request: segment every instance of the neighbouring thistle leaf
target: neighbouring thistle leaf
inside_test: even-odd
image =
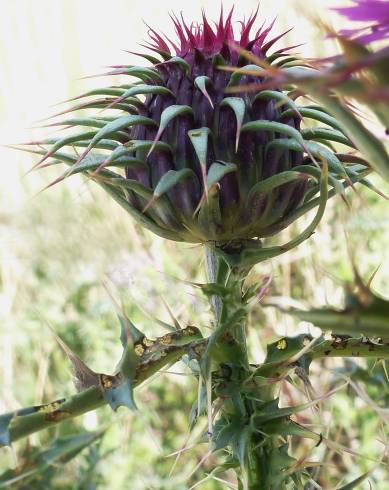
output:
[[[289,314],[295,316],[301,320],[308,321],[325,330],[329,330],[336,334],[349,334],[358,337],[362,334],[363,335],[370,338],[379,337],[385,342],[389,342],[389,301],[379,296],[372,291],[370,287],[357,280],[356,285],[346,288],[345,305],[343,309],[336,309],[331,307],[302,310],[292,308],[285,311]]]
[[[90,433],[84,432],[84,433],[65,436],[54,440],[48,449],[29,449],[22,463],[16,469],[7,471],[0,475],[0,488],[19,488],[18,484],[20,483],[24,489],[26,485],[31,484],[36,479],[41,481],[46,472],[55,468],[59,468],[72,459],[102,436],[103,432],[96,432]]]

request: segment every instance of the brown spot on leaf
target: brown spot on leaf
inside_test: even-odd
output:
[[[71,412],[65,410],[61,410],[59,409],[52,412],[50,412],[45,415],[45,419],[48,421],[53,422],[59,422],[66,419],[67,418],[71,415]]]
[[[140,356],[138,357],[142,356],[145,350],[145,349],[141,344],[137,344],[134,346],[134,350],[136,354],[136,355]]]
[[[104,374],[100,374],[100,381],[101,387],[105,390],[112,388],[115,384],[115,377],[113,376],[108,375]]]
[[[145,337],[142,342],[145,347],[150,347],[154,345],[155,343],[156,342],[152,340]]]
[[[170,345],[172,342],[172,338],[171,334],[166,334],[166,335],[160,338],[159,341],[162,345]]]
[[[36,407],[37,411],[41,412],[50,413],[54,412],[55,411],[59,408],[61,404],[65,402],[65,399],[60,399],[53,402]]]
[[[279,350],[285,350],[287,348],[288,344],[286,339],[284,337],[277,342],[276,347]]]

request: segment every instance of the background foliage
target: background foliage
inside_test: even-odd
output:
[[[153,317],[168,321],[167,303],[183,325],[194,324],[205,329],[210,317],[207,305],[198,292],[181,280],[202,280],[201,248],[163,241],[136,227],[124,212],[97,189],[76,177],[42,194],[35,194],[55,176],[49,172],[22,177],[32,160],[2,149],[2,175],[0,186],[0,413],[72,393],[68,362],[55,341],[49,326],[93,368],[107,373],[120,358],[119,327],[112,301],[106,289],[125,303],[127,314],[149,336],[165,333]],[[143,2],[114,0],[109,8],[104,1],[41,0],[38,5],[31,0],[4,1],[2,8],[6,15],[1,16],[0,43],[2,70],[0,101],[2,143],[28,139],[42,132],[16,129],[31,125],[31,120],[47,116],[46,107],[90,88],[89,81],[74,80],[80,75],[101,72],[101,65],[132,61],[120,48],[133,49],[147,31],[139,19],[143,17],[152,25],[169,26],[167,9],[181,7],[173,0],[146,10]],[[0,449],[0,471],[20,465],[36,445],[45,447],[56,436],[106,429],[103,436],[66,465],[56,462],[29,482],[13,482],[14,488],[188,489],[214,468],[213,456],[189,477],[208,447],[204,444],[183,453],[172,475],[168,476],[175,458],[166,456],[182,448],[188,435],[188,419],[197,388],[180,364],[136,392],[140,412],[133,414],[121,408],[115,416],[107,407],[15,444],[12,450]],[[351,209],[338,198],[333,199],[318,231],[310,240],[291,253],[255,269],[259,275],[273,274],[274,278],[266,303],[302,306],[342,305],[344,282],[353,280],[349,249],[353,252],[360,272],[367,279],[380,264],[373,285],[377,291],[389,298],[387,278],[389,264],[386,202],[361,188],[350,194]],[[382,458],[387,433],[389,388],[382,365],[360,360],[344,361],[329,359],[314,365],[310,388],[296,378],[294,387],[284,383],[280,401],[285,405],[306,401],[307,393],[321,395],[352,374],[354,383],[320,404],[318,411],[307,410],[296,417],[334,441],[333,451],[321,444],[311,452],[311,446],[296,446],[297,455],[329,464],[318,471],[318,480],[324,489],[335,488],[339,480],[349,481],[374,466]],[[283,335],[314,331],[311,325],[298,322],[263,304],[251,315],[250,342],[252,359],[259,363],[264,357],[266,344]],[[279,13],[278,30],[298,24],[285,43],[307,42],[300,52],[314,56],[334,49],[330,41],[323,43],[293,2],[268,2],[263,2],[263,15],[270,18]],[[389,479],[388,468],[380,464],[370,479],[374,489],[385,490]],[[187,17],[198,16],[202,4],[212,15],[219,7],[195,1],[184,8]],[[209,480],[198,487],[207,490],[226,488],[216,480]],[[247,15],[257,4],[247,0],[238,5]],[[377,179],[376,184],[389,194],[388,186]],[[322,8],[336,2],[319,2]],[[304,218],[294,227],[304,228]],[[294,234],[293,227],[283,235]]]

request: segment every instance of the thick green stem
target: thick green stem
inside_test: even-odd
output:
[[[61,399],[44,405],[28,407],[12,412],[7,413],[0,416],[0,446],[4,445],[8,445],[16,440],[29,435],[33,433],[53,426],[63,421],[74,418],[107,404],[107,400],[104,396],[102,387],[96,385],[70,397]],[[154,362],[144,364],[140,363],[134,382],[134,387],[136,387],[166,365],[176,362],[186,353],[190,342],[186,345],[178,346],[167,351],[164,356]],[[200,341],[195,341],[196,346],[207,341],[205,339]]]
[[[86,390],[70,397],[66,399],[62,399],[45,405],[24,409],[18,412],[10,413],[9,436],[9,442],[13,442],[20,438],[25,437],[33,433],[53,426],[61,422],[84,414],[102,406],[107,403],[99,387],[94,386]],[[7,414],[1,417],[5,418]]]
[[[334,340],[330,340],[324,341],[312,348],[314,349],[310,352],[310,356],[314,359],[326,357],[360,357],[382,359],[389,359],[389,343],[380,344],[371,342],[369,339],[363,338],[349,338],[335,337]]]
[[[249,429],[249,422],[255,411],[257,402],[247,397],[242,388],[245,382],[250,376],[250,368],[247,345],[246,325],[248,310],[243,294],[242,285],[250,269],[229,266],[225,260],[210,247],[206,248],[207,275],[209,280],[224,289],[224,295],[218,296],[215,302],[211,297],[211,304],[216,304],[215,313],[216,323],[214,347],[211,353],[214,369],[220,367],[222,373],[224,364],[230,368],[229,376],[221,381],[219,386],[215,386],[216,393],[220,392],[225,399],[220,416],[226,420],[233,420],[240,419],[248,424],[241,429],[243,434]],[[267,438],[264,449],[263,436],[250,431],[250,436],[245,440],[246,448],[244,452],[244,456],[235,454],[240,460],[240,468],[239,475],[245,490],[265,490],[267,478],[267,454],[279,444],[278,436]],[[261,386],[260,393],[256,394],[262,403],[274,400],[274,385]]]

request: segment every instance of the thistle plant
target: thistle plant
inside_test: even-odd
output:
[[[51,185],[80,172],[96,182],[145,228],[166,239],[204,245],[208,282],[197,285],[208,299],[213,312],[212,333],[206,338],[197,326],[172,327],[170,332],[153,340],[146,337],[123,313],[119,314],[123,355],[113,374],[95,373],[58,338],[59,343],[73,364],[78,393],[67,399],[6,414],[0,418],[0,443],[5,444],[108,403],[115,411],[120,405],[136,410],[133,389],[162,368],[182,359],[199,382],[198,399],[192,411],[191,426],[195,425],[204,413],[207,417],[207,426],[202,431],[202,438],[209,442],[210,452],[223,451],[227,454],[223,467],[235,469],[239,487],[245,490],[303,488],[311,479],[308,462],[295,460],[289,452],[288,438],[295,436],[322,443],[323,436],[299,425],[289,417],[319,402],[314,400],[300,406],[280,407],[276,392],[280,381],[295,371],[308,380],[310,363],[325,356],[345,356],[388,357],[389,349],[386,339],[367,344],[360,336],[366,327],[356,322],[356,336],[344,341],[342,348],[322,336],[314,339],[307,335],[282,339],[269,346],[266,360],[261,364],[250,358],[246,327],[248,313],[266,293],[270,279],[247,288],[245,281],[253,266],[290,250],[311,236],[323,216],[328,199],[336,195],[345,202],[348,187],[355,193],[357,182],[375,190],[366,177],[372,170],[372,163],[355,154],[356,143],[328,107],[311,103],[296,86],[274,85],[274,80],[287,78],[296,67],[307,65],[292,54],[294,47],[273,48],[284,34],[271,37],[273,23],[256,29],[257,12],[241,23],[240,35],[234,32],[232,10],[212,27],[204,14],[200,25],[172,16],[177,38],[173,41],[151,28],[148,54],[138,54],[148,62],[148,66],[113,66],[108,75],[128,75],[129,83],[92,90],[77,97],[77,104],[60,114],[89,109],[98,109],[96,115],[70,116],[49,125],[75,130],[72,134],[30,143],[22,148],[42,156],[34,168],[64,165],[69,166]],[[316,210],[312,221],[293,238],[283,244],[279,233],[311,210]],[[338,152],[333,145],[340,143],[346,150]],[[265,240],[273,236],[270,246]]]

